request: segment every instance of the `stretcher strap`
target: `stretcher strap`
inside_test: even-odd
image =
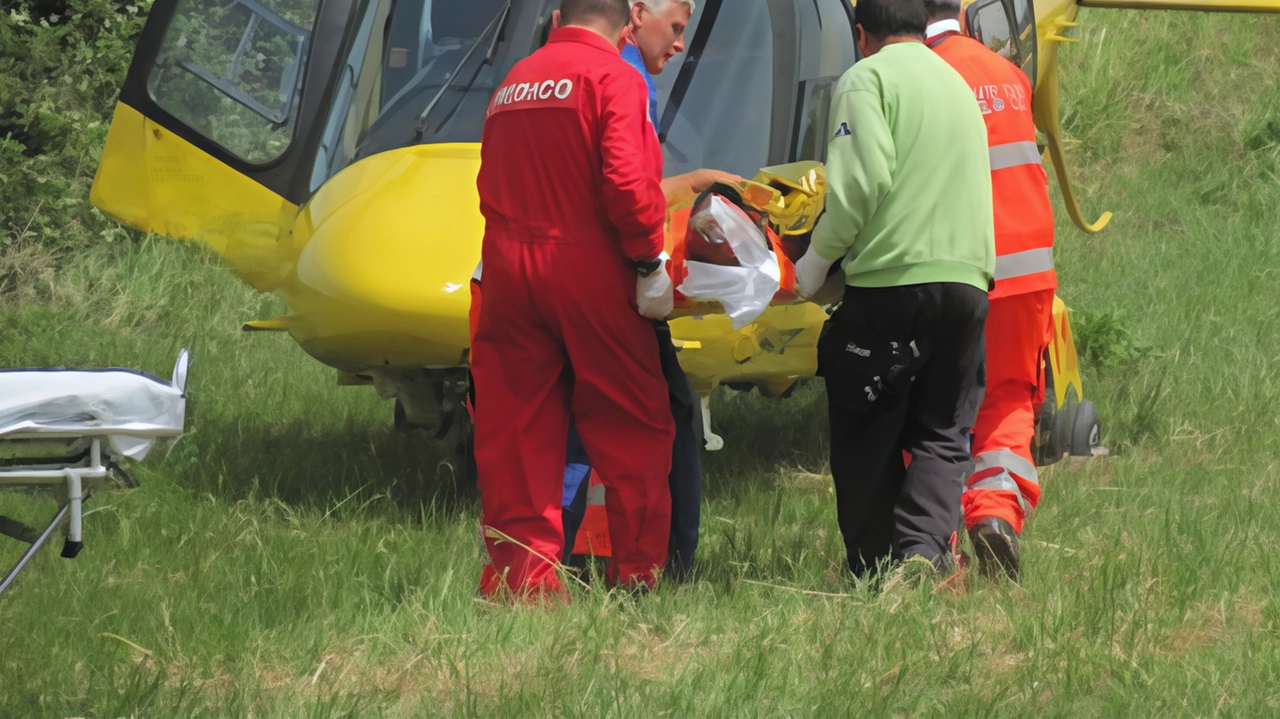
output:
[[[783,250],[782,242],[771,227],[766,229],[766,236],[777,259],[780,271],[780,295],[784,292],[794,297],[796,284],[795,271],[794,265]]]
[[[668,268],[673,284],[676,289],[673,294],[677,306],[687,306],[687,298],[678,290],[687,275],[686,263],[687,259],[686,243],[689,222],[693,208],[691,205],[671,211],[666,234],[666,252],[670,257]]]

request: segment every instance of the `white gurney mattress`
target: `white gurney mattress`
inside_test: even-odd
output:
[[[7,439],[53,437],[107,437],[111,453],[140,460],[148,453],[155,438],[181,435],[184,426],[185,400],[183,389],[186,368],[184,354],[173,382],[127,370],[78,371],[74,370],[0,370],[0,441]]]

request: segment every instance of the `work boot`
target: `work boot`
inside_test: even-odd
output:
[[[993,578],[1004,576],[1015,582],[1019,581],[1020,567],[1018,534],[1009,522],[997,517],[984,517],[978,519],[976,523],[968,532],[981,570],[986,577]]]

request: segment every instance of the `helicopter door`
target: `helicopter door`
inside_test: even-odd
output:
[[[1011,0],[1014,12],[1014,24],[1021,56],[1020,66],[1029,79],[1033,89],[1036,85],[1037,77],[1038,42],[1034,10],[1033,0]]]
[[[800,3],[797,7],[801,14],[800,65],[800,80],[792,132],[790,161],[807,160],[825,162],[830,135],[829,112],[834,90],[840,78],[857,60],[856,36],[852,6],[843,0],[816,0],[812,4]]]
[[[1034,11],[1031,0],[985,0],[968,6],[965,20],[969,34],[977,40],[1023,69],[1034,87],[1036,80],[1036,58],[1037,40],[1035,28]]]
[[[204,241],[232,261],[245,279],[260,289],[273,289],[283,274],[289,234],[297,207],[309,190],[306,182],[319,139],[320,119],[340,52],[348,37],[355,0],[156,0],[137,46],[113,119],[91,194],[93,204],[121,222],[141,230]]]

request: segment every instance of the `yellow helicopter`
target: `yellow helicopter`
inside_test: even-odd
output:
[[[467,387],[469,280],[478,260],[483,229],[475,188],[482,123],[491,93],[510,67],[545,42],[554,0],[156,0],[138,43],[113,119],[91,195],[94,206],[129,226],[174,237],[200,240],[221,254],[244,280],[260,291],[278,293],[290,308],[286,316],[248,321],[247,330],[288,332],[308,354],[337,370],[340,384],[373,384],[381,395],[396,398],[397,425],[448,428]],[[708,166],[750,177],[762,168],[824,158],[830,95],[839,76],[857,61],[854,7],[846,0],[701,0],[688,26],[688,48],[658,78],[663,153],[668,175]],[[1079,6],[1278,12],[1278,0],[977,0],[965,6],[966,31],[1026,69],[1035,84],[1034,106],[1072,221],[1088,232],[1098,231],[1110,217],[1085,222],[1065,170],[1058,119],[1057,48],[1069,32]],[[723,314],[688,315],[671,322],[684,369],[705,403],[716,386],[758,387],[766,395],[780,395],[816,370],[816,341],[827,312],[810,302],[774,305],[754,322],[737,330]],[[1058,305],[1058,333],[1050,359],[1055,380],[1053,409],[1070,406],[1082,394],[1064,306]],[[1057,440],[1046,456],[1071,448]],[[707,419],[708,447],[718,446]],[[1096,420],[1085,429],[1096,442]]]

